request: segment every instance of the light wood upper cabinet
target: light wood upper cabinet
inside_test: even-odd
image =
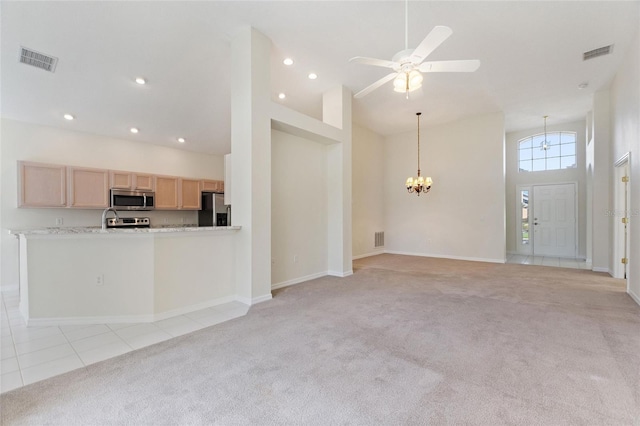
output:
[[[179,178],[175,177],[159,176],[155,176],[155,197],[156,195],[155,206],[156,209],[171,209],[176,210],[179,208],[178,201],[178,182]]]
[[[120,189],[131,189],[133,186],[133,174],[129,172],[115,171],[110,171],[110,187]]]
[[[211,180],[201,180],[201,185],[202,191],[207,192],[224,192],[224,183],[223,181]]]
[[[199,210],[201,206],[201,201],[200,180],[188,179],[180,178],[180,208],[186,210]]]
[[[53,165],[38,163],[24,162],[20,161],[18,164],[19,179],[18,180],[18,207],[66,207],[66,167],[59,165]]]
[[[155,187],[154,184],[154,176],[149,174],[133,173],[133,179],[134,189],[141,190],[146,190],[153,191]]]
[[[68,167],[68,206],[78,208],[105,208],[109,206],[109,174],[108,170],[73,167]]]

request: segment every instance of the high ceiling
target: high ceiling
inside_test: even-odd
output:
[[[388,59],[404,48],[404,1],[319,1],[87,2],[1,2],[1,115],[7,118],[124,139],[130,139],[213,154],[230,152],[230,42],[240,27],[253,26],[273,41],[271,73],[273,100],[321,120],[321,93],[342,83],[355,93],[388,73],[387,69],[348,63],[349,57],[362,56]],[[549,125],[582,119],[590,108],[593,93],[608,86],[639,26],[639,1],[428,2],[409,1],[409,47],[415,47],[437,24],[451,27],[454,34],[429,56],[429,60],[480,59],[482,64],[477,73],[434,73],[425,75],[423,90],[408,100],[392,90],[391,82],[354,103],[354,121],[383,135],[413,130],[416,111],[423,111],[423,125],[443,123],[478,114],[504,111],[507,132],[541,126],[543,115],[549,115]],[[19,63],[20,45],[59,58],[54,74]],[[613,53],[587,61],[582,60],[583,52],[613,44]],[[141,86],[133,82],[136,76],[146,77],[148,84]],[[296,61],[290,68],[281,63],[286,55]],[[77,119],[67,122],[61,116],[71,112]],[[314,81],[306,77],[311,70],[320,76]],[[137,136],[130,133],[131,126],[141,129]],[[183,145],[175,142],[179,135],[187,139]],[[288,97],[278,100],[280,91]],[[588,81],[586,89],[577,86]]]

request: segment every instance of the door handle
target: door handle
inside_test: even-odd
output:
[[[534,225],[538,225],[538,222],[534,222]]]

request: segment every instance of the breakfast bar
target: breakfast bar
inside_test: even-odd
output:
[[[150,322],[229,302],[235,300],[234,275],[235,237],[240,226],[216,227],[172,226],[168,227],[103,230],[99,227],[65,228],[48,228],[10,231],[19,238],[20,254],[20,312],[29,325],[91,324],[133,322]]]

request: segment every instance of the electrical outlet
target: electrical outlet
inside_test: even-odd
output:
[[[104,274],[101,274],[96,276],[96,284],[97,286],[101,286],[104,285]]]
[[[298,261],[298,255],[294,255],[293,258],[294,263],[297,263]]]
[[[164,218],[164,223],[167,224],[168,222],[168,218]]]
[[[63,218],[61,217],[59,217],[55,219],[55,222],[56,226],[62,226],[63,224]]]
[[[185,220],[185,218],[183,217],[180,218],[180,223],[183,224],[184,224]]]

